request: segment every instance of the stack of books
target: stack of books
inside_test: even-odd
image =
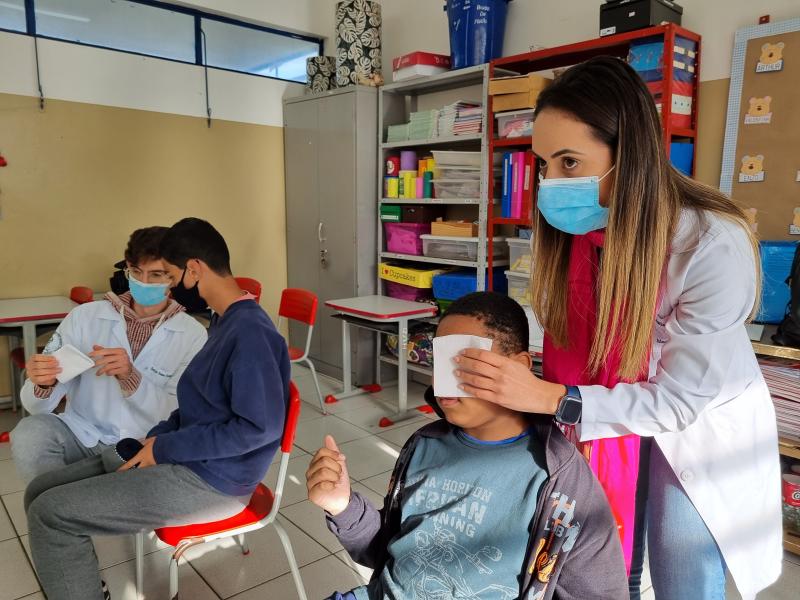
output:
[[[389,125],[387,132],[387,142],[409,141],[409,124],[405,123],[404,124],[394,125]]]
[[[469,119],[470,122],[477,120],[478,129],[477,132],[480,132],[481,121],[482,117],[482,104],[474,102],[458,101],[442,108],[439,112],[438,135],[441,137],[447,137],[469,133],[476,133],[472,131],[456,133],[456,124],[461,123],[459,129],[463,129]],[[477,119],[474,118],[475,111],[477,111]]]
[[[453,128],[453,135],[473,135],[480,134],[482,129],[483,110],[481,105],[459,108]]]
[[[778,430],[780,434],[800,440],[800,365],[783,363],[762,358],[759,362],[766,382],[770,391],[775,408]]]
[[[439,110],[432,110],[413,112],[410,115],[410,121],[408,125],[408,130],[409,140],[425,140],[437,137],[437,131],[439,115]]]

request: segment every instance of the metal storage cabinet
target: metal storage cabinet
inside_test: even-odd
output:
[[[354,86],[346,88],[284,100],[285,176],[287,232],[288,285],[312,290],[319,298],[320,303],[310,355],[319,370],[334,377],[341,378],[342,356],[341,324],[324,305],[324,300],[374,294],[376,285],[376,229],[378,192],[375,177],[377,167],[377,93],[374,88]],[[375,362],[375,344],[368,332],[362,332],[353,341],[353,364],[357,383],[372,382]],[[290,323],[290,343],[301,348],[305,342],[305,327]]]

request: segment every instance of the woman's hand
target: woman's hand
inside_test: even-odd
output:
[[[521,362],[489,351],[471,348],[464,350],[455,360],[458,365],[455,376],[462,381],[461,389],[477,398],[492,402],[519,412],[546,414],[554,414],[560,400],[567,392],[564,385],[546,382],[538,378]]]

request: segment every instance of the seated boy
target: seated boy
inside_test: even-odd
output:
[[[49,600],[103,600],[104,594],[90,535],[132,534],[144,529],[223,519],[240,512],[267,471],[282,436],[289,389],[290,366],[286,344],[262,308],[240,289],[231,273],[228,249],[223,237],[206,221],[190,218],[172,225],[161,243],[161,256],[173,284],[196,289],[215,311],[206,344],[188,364],[177,386],[178,408],[168,418],[151,429],[142,449],[116,472],[104,473],[111,463],[107,452],[36,477],[26,489],[24,501],[29,524],[31,553],[43,589]]]
[[[588,465],[549,417],[518,413],[492,403],[469,397],[434,398],[429,388],[426,398],[444,419],[430,424],[413,434],[400,453],[383,508],[379,511],[350,487],[345,458],[329,435],[314,457],[306,474],[309,499],[326,511],[328,526],[355,561],[375,570],[369,584],[330,598],[352,600],[443,598],[527,599],[619,599],[628,597],[626,573],[617,528],[603,492]],[[461,333],[492,339],[492,351],[510,356],[530,367],[527,318],[521,307],[507,296],[480,291],[455,301],[437,326],[437,337]]]

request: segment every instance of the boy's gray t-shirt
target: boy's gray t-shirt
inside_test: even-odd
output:
[[[533,435],[527,434],[501,442],[481,442],[457,430],[441,438],[420,438],[410,461],[401,500],[401,531],[388,545],[389,559],[380,576],[368,585],[354,590],[357,600],[430,600],[448,597],[481,598],[502,600],[518,598],[524,560],[540,490],[548,477],[542,444]]]

